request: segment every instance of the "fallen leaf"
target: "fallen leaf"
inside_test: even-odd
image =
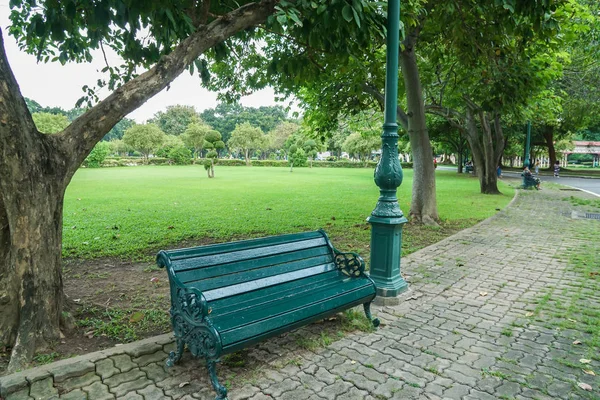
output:
[[[568,320],[575,323],[578,321],[570,318]]]
[[[580,359],[579,362],[583,364],[587,364],[591,363],[591,360],[587,359]]]
[[[149,280],[153,283],[155,283],[159,282],[159,279],[155,277],[154,277]]]
[[[482,291],[478,294],[483,297],[486,296],[487,296],[488,293],[484,291]]]
[[[135,312],[130,318],[129,321],[132,323],[136,323],[140,321],[144,318],[144,314],[143,313],[138,311],[139,312]]]
[[[171,230],[175,228],[174,226],[169,226],[167,229]]]
[[[594,371],[590,370],[587,370],[583,369],[583,372],[588,375],[594,376],[596,375]]]
[[[588,391],[592,391],[592,389],[591,385],[587,384],[588,383],[579,382],[578,385],[581,389]]]
[[[337,217],[333,216],[332,215],[331,220],[336,220],[336,218]]]
[[[351,364],[356,364],[356,362],[357,361],[353,360],[352,359]]]
[[[526,317],[530,317],[534,315],[534,313],[532,312],[528,312],[524,315],[526,315]]]
[[[183,387],[188,385],[191,383],[189,382],[185,381],[187,382],[183,382],[179,384],[179,388],[183,388]]]
[[[575,345],[579,345],[583,343],[579,340],[576,340],[571,344]]]

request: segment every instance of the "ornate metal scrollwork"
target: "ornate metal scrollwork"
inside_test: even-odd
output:
[[[175,299],[172,299],[172,307],[178,310],[192,321],[202,321],[208,314],[208,306],[200,291],[182,287],[176,287],[176,295]]]
[[[341,272],[349,276],[357,277],[362,275],[365,270],[365,264],[363,259],[358,254],[354,253],[337,253],[334,260],[336,265]]]

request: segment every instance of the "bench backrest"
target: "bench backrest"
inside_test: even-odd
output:
[[[168,257],[172,271],[180,282],[189,287],[194,287],[202,291],[207,301],[213,300],[276,285],[312,275],[318,275],[336,270],[333,249],[324,231],[315,231],[234,242],[160,252]]]

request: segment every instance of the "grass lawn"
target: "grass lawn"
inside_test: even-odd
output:
[[[79,170],[67,189],[64,213],[63,253],[65,257],[83,259],[110,257],[131,260],[150,260],[157,249],[187,246],[196,244],[325,228],[338,249],[359,251],[368,261],[369,226],[365,221],[374,207],[378,196],[372,169],[296,168],[292,174],[287,168],[247,167],[216,167],[215,179],[208,179],[202,166],[149,166]],[[469,176],[460,176],[451,171],[437,171],[437,197],[440,216],[443,221],[440,227],[405,226],[403,245],[405,254],[434,242],[456,231],[491,216],[508,203],[513,196],[514,189],[500,182],[502,196],[481,196],[477,179]],[[401,209],[408,215],[411,195],[412,170],[406,170],[403,183],[398,192]]]

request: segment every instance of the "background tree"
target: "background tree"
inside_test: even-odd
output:
[[[186,146],[193,149],[193,154],[194,158],[201,157],[205,142],[205,138],[207,134],[211,131],[211,127],[209,125],[199,122],[195,122],[188,125],[188,126],[181,137]]]
[[[222,134],[224,142],[228,142],[231,134],[237,125],[247,122],[253,126],[258,127],[264,132],[269,132],[282,122],[286,120],[287,116],[285,110],[280,106],[245,107],[237,103],[220,103],[216,108],[204,110],[200,115],[203,121],[204,121]]]
[[[284,150],[286,141],[287,139],[299,130],[300,127],[301,126],[295,123],[286,121],[279,124],[267,134],[268,145],[268,149],[273,152]]]
[[[251,166],[250,159],[250,151],[262,147],[266,141],[266,138],[261,129],[253,126],[250,123],[246,122],[236,126],[232,133],[227,145],[231,151],[238,151],[244,154],[247,166]]]
[[[122,139],[125,131],[135,125],[135,120],[128,118],[123,118],[103,137],[102,141],[109,141],[117,139]]]
[[[309,139],[304,142],[303,150],[304,149],[306,155],[310,161],[310,168],[312,168],[312,164],[318,153],[319,146],[318,146],[317,142],[313,139]]]
[[[209,150],[206,156],[207,160],[205,161],[204,166],[207,171],[209,178],[214,178],[214,167],[215,161],[218,157],[219,151],[225,148],[225,143],[221,139],[222,137],[220,133],[214,130],[210,130],[205,137],[205,143],[204,147]]]
[[[127,155],[127,153],[132,150],[131,149],[122,139],[115,139],[108,142],[111,154],[117,154],[115,155],[122,156]]]
[[[143,156],[144,161],[147,163],[150,154],[156,151],[162,146],[166,139],[166,135],[160,129],[156,124],[141,124],[139,125],[135,125],[127,130],[124,135],[123,138],[124,143],[136,151],[140,152]]]
[[[166,111],[159,111],[147,122],[157,125],[162,131],[168,135],[178,136],[184,133],[190,124],[199,122],[199,115],[193,106],[179,105],[173,105],[167,107]]]
[[[288,162],[290,166],[290,172],[293,172],[293,167],[295,166],[299,167],[306,166],[307,158],[306,152],[297,144],[291,144],[288,149]]]
[[[57,114],[53,114],[44,112],[33,113],[32,117],[37,129],[42,133],[51,134],[59,132],[66,128],[69,124],[69,120],[65,115]]]
[[[170,158],[169,154],[170,154],[172,150],[180,148],[185,147],[184,142],[180,136],[168,135],[164,135],[164,139],[158,148],[154,152],[155,157]],[[191,151],[190,153],[190,159],[191,157]]]

